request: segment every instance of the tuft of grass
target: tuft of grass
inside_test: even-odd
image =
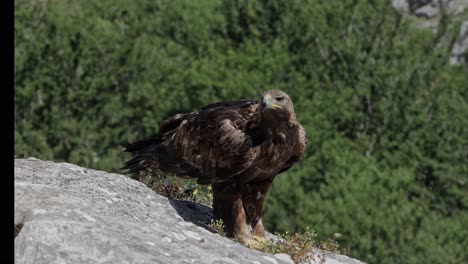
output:
[[[295,263],[309,263],[314,261],[313,249],[316,248],[334,253],[347,255],[349,252],[349,247],[342,249],[336,239],[340,237],[340,234],[335,234],[335,236],[325,241],[316,241],[316,233],[308,228],[307,227],[305,232],[292,234],[287,233],[281,234],[277,233],[278,240],[257,240],[257,243],[254,243],[252,248],[268,253],[275,254],[284,253],[289,255]],[[322,255],[321,261],[325,260]]]
[[[222,236],[225,236],[225,232],[224,229],[225,227],[223,222],[222,219],[214,220],[212,219],[210,223],[207,225]]]
[[[170,174],[158,171],[156,173],[150,170],[138,173],[137,180],[145,184],[159,194],[174,199],[196,202],[208,206],[212,206],[213,197],[211,189],[211,186],[198,185],[194,179],[186,179],[175,177]]]
[[[279,239],[275,241],[271,240],[264,240],[262,243],[260,240],[256,249],[268,253],[275,254],[284,253],[290,255],[295,263],[305,262],[309,262],[313,260],[313,256],[311,253],[313,249],[316,244],[314,239],[316,235],[313,231],[306,230],[306,232],[302,233],[288,234],[290,233],[279,234],[277,233],[276,235]]]
[[[336,233],[335,232],[334,237],[329,238],[325,241],[321,241],[317,246],[317,248],[327,251],[332,252],[337,254],[348,255],[350,251],[350,247],[349,246],[343,247],[338,243],[337,239],[341,237],[341,233]]]

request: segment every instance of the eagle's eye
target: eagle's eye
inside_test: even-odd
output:
[[[285,99],[284,96],[279,96],[275,98],[277,102],[281,102]]]

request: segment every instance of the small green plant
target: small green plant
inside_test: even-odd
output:
[[[178,178],[179,177],[174,177],[170,174],[159,171],[155,172],[148,170],[149,171],[139,172],[137,180],[145,184],[159,194],[174,199],[190,201],[210,206],[212,205],[213,196],[211,190],[211,186],[206,186],[198,185],[195,180]]]
[[[275,254],[284,253],[289,255],[297,263],[307,263],[313,261],[314,256],[311,251],[315,248],[339,254],[348,254],[349,248],[342,249],[336,239],[340,237],[338,233],[332,238],[330,238],[326,241],[316,241],[316,233],[308,228],[307,227],[305,233],[296,233],[291,235],[287,232],[283,234],[275,234],[279,238],[275,240],[257,239],[255,243],[247,243],[246,246],[268,253]]]
[[[313,248],[315,245],[314,237],[316,236],[313,231],[305,230],[307,231],[301,234],[297,233],[291,235],[287,233],[281,234],[275,234],[280,238],[276,241],[270,240],[265,240],[265,243],[259,243],[260,247],[257,249],[267,253],[276,254],[280,253],[284,253],[290,255],[293,260],[297,263],[302,262],[307,262],[312,260],[313,256],[311,253]]]
[[[338,254],[348,255],[350,251],[350,250],[349,246],[342,248],[339,244],[337,240],[337,239],[341,237],[341,234],[339,233],[335,233],[333,238],[328,238],[328,240],[320,242],[317,246],[317,248],[327,251],[332,252]]]
[[[223,236],[225,236],[224,228],[224,224],[222,220],[223,219],[214,220],[212,219],[208,226],[218,233]]]

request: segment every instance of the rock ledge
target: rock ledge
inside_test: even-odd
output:
[[[66,163],[56,163],[29,158],[31,159],[15,159],[15,235],[15,264],[30,263],[194,263],[239,263],[266,264],[293,263],[287,254],[273,255],[250,249],[210,231],[203,227],[211,216],[211,208],[190,202],[172,200],[157,194],[143,184],[125,176],[89,169]],[[325,252],[325,263],[363,263],[348,257]],[[317,259],[323,252],[315,251]]]

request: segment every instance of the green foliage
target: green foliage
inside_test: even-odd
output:
[[[318,260],[318,263],[325,263],[325,252],[316,252],[315,249],[319,249],[337,254],[348,255],[349,248],[343,249],[335,239],[341,235],[337,233],[332,237],[325,241],[319,242],[317,241],[315,232],[306,227],[305,231],[302,233],[295,233],[291,235],[287,232],[282,234],[277,232],[274,238],[267,239],[254,236],[252,239],[242,242],[245,246],[272,254],[288,254],[295,263],[314,263]],[[217,222],[211,226],[214,228],[219,228]]]
[[[250,247],[265,252],[273,254],[279,254],[283,253],[288,254],[292,258],[295,263],[313,263],[314,259],[311,253],[317,245],[315,242],[315,232],[307,230],[305,233],[301,234],[295,233],[293,236],[287,233],[283,234],[277,234],[278,239],[277,241],[269,240],[258,241],[257,243],[250,245]]]
[[[216,232],[222,236],[225,236],[225,230],[224,232],[225,227],[223,221],[220,219],[216,220],[211,220],[211,221],[208,226],[214,230]]]
[[[270,231],[304,232],[306,226],[314,226],[320,240],[341,232],[338,242],[351,248],[350,255],[371,263],[466,263],[468,208],[467,186],[468,166],[468,66],[447,66],[451,46],[458,33],[459,19],[444,20],[443,29],[437,34],[415,28],[385,0],[357,1],[292,0],[288,1],[202,0],[78,1],[60,0],[38,1],[16,0],[15,5],[15,157],[35,156],[42,159],[66,161],[93,168],[116,172],[127,157],[120,152],[120,146],[130,141],[151,136],[157,132],[159,122],[174,113],[192,111],[210,102],[258,97],[261,90],[274,88],[286,91],[294,100],[297,115],[309,135],[309,149],[303,161],[276,179],[266,201],[264,222]]]

